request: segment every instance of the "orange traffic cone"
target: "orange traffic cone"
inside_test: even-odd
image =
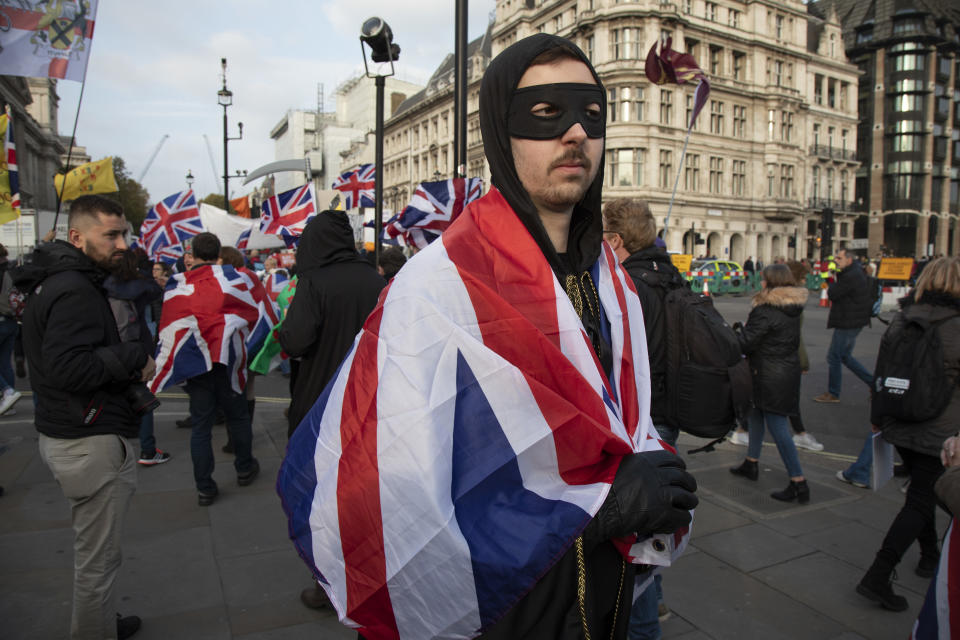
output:
[[[703,277],[703,282],[702,295],[709,297],[710,295],[708,284],[708,279],[707,277]]]
[[[819,302],[819,307],[830,307],[831,305],[830,301],[827,294],[827,287],[823,286],[821,289],[821,296]]]

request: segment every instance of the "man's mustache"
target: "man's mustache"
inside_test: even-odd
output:
[[[549,169],[552,170],[563,165],[578,164],[582,165],[588,174],[592,168],[592,163],[582,149],[578,148],[572,149],[566,152],[559,158],[552,162]]]

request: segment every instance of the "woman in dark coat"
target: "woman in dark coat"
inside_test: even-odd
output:
[[[809,502],[810,492],[801,468],[790,428],[789,417],[798,413],[801,369],[798,351],[801,333],[802,313],[808,294],[806,289],[796,286],[790,269],[784,264],[774,264],[763,269],[763,287],[753,298],[753,308],[745,325],[735,325],[743,352],[748,356],[753,382],[753,408],[748,418],[749,434],[748,452],[745,461],[738,467],[731,469],[732,473],[754,480],[759,477],[758,462],[761,451],[765,424],[769,429],[790,477],[790,483],[784,490],[771,493],[772,498],[784,501]]]
[[[914,540],[920,544],[921,556],[915,572],[922,577],[932,577],[939,561],[938,536],[935,527],[935,512],[937,501],[934,486],[944,469],[940,456],[942,443],[957,432],[960,425],[960,394],[956,390],[960,376],[960,258],[940,258],[924,268],[913,291],[900,301],[902,312],[892,321],[889,331],[893,331],[904,318],[924,319],[931,322],[939,322],[939,333],[943,349],[945,374],[952,382],[952,394],[946,409],[937,417],[926,422],[902,423],[890,418],[881,419],[874,429],[879,428],[884,439],[895,446],[911,477],[904,505],[893,521],[871,566],[857,587],[857,592],[889,610],[900,611],[907,609],[908,603],[905,598],[894,593],[890,585],[892,572]]]

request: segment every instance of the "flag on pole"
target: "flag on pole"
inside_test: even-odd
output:
[[[183,241],[193,237],[204,230],[200,212],[192,190],[186,190],[167,197],[150,209],[140,229],[140,234],[144,248],[151,257],[156,259],[164,249],[180,246]]]
[[[20,205],[19,182],[16,150],[14,142],[13,125],[12,117],[8,112],[0,116],[0,133],[3,139],[3,149],[2,164],[0,164],[0,225],[12,221],[20,217]]]
[[[251,209],[249,199],[249,195],[229,200],[230,204],[239,217],[247,218],[251,218]]]
[[[660,85],[670,83],[681,85],[694,80],[698,81],[694,102],[688,129],[692,129],[698,115],[706,103],[710,90],[709,82],[705,74],[697,64],[693,56],[687,53],[681,53],[671,50],[672,38],[668,37],[665,42],[661,42],[661,47],[659,56],[656,52],[657,44],[652,45],[645,63],[645,74],[652,83]]]
[[[58,0],[54,2],[30,2],[4,3],[0,24],[4,26],[0,42],[0,68],[3,74],[30,77],[47,77],[82,82],[89,55],[94,29],[98,0]]]
[[[440,235],[460,214],[466,205],[480,197],[482,190],[482,178],[455,178],[436,182],[424,182],[418,186],[410,203],[399,215],[389,221],[385,226],[385,234],[392,239],[402,235],[407,244],[423,249]]]
[[[246,250],[251,236],[253,227],[251,227],[241,233],[237,240],[236,244],[236,248],[240,250]]]
[[[63,201],[73,200],[82,195],[86,195],[117,192],[119,189],[114,174],[112,157],[108,157],[101,160],[81,165],[73,169],[66,174],[66,184],[64,188],[64,174],[57,174],[54,178],[55,189]]]
[[[313,184],[310,183],[273,196],[264,201],[261,206],[260,231],[265,234],[281,236],[289,248],[298,239],[307,223],[317,212]]]
[[[363,164],[359,169],[341,174],[332,185],[333,189],[339,190],[344,194],[343,207],[347,210],[360,207],[375,207],[375,179],[376,169],[374,164]]]

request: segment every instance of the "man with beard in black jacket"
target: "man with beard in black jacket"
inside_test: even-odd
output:
[[[128,638],[140,627],[140,619],[135,616],[120,619],[115,608],[115,586],[122,558],[120,545],[124,516],[136,486],[136,454],[130,440],[138,436],[140,421],[125,396],[133,385],[151,379],[156,364],[139,342],[121,342],[103,283],[127,249],[124,238],[127,228],[121,205],[102,196],[82,196],[73,201],[69,215],[69,242],[57,241],[40,245],[33,254],[32,264],[13,275],[19,289],[30,293],[23,319],[23,342],[31,373],[30,382],[37,399],[34,423],[39,433],[39,451],[70,503],[74,533],[74,586],[71,638]]]
[[[371,264],[356,251],[352,227],[343,211],[324,211],[310,221],[305,228],[297,249],[296,258],[298,278],[296,294],[276,334],[285,352],[292,358],[301,358],[288,415],[288,436],[292,434],[336,372],[367,317],[373,309],[386,282]],[[316,585],[301,592],[301,601],[310,608],[320,608],[326,605],[327,599],[323,589]]]

